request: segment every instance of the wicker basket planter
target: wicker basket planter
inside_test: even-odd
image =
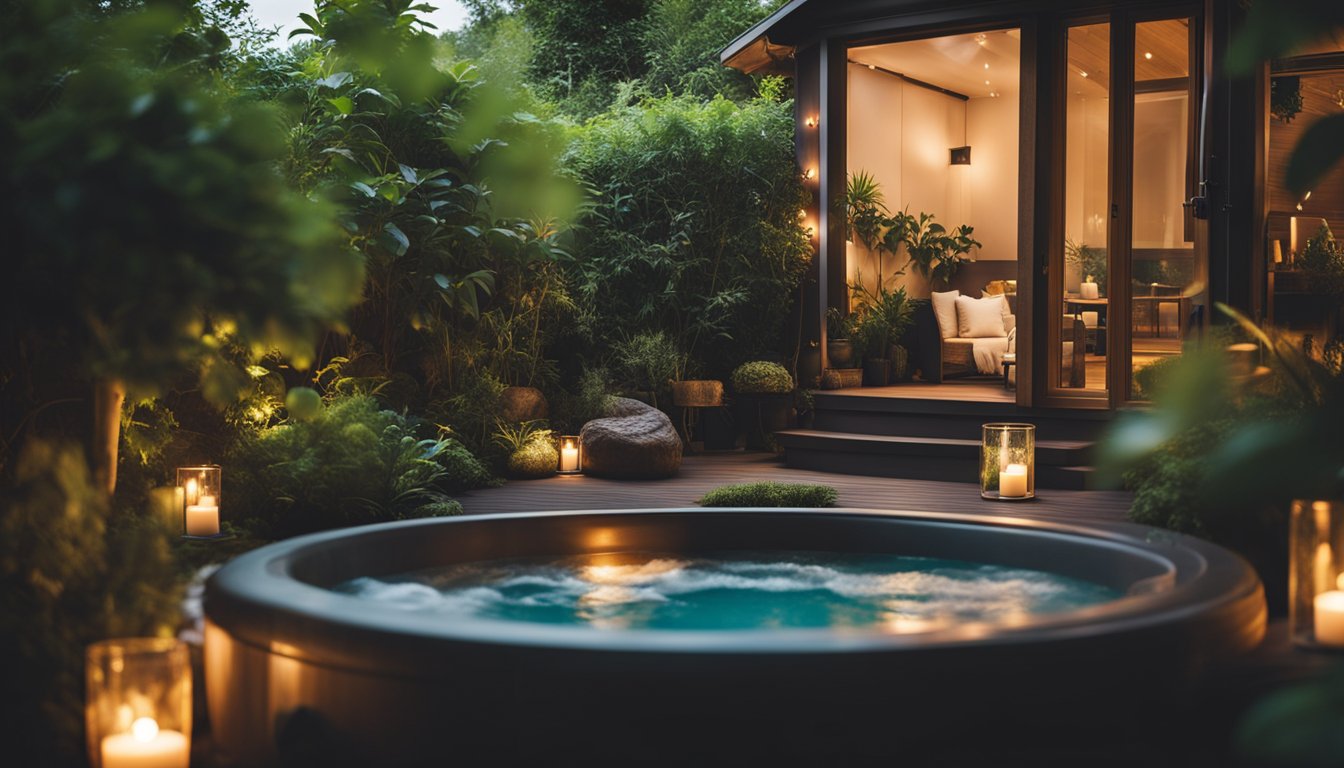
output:
[[[862,376],[863,372],[861,368],[827,368],[822,377],[822,389],[834,389],[858,387],[862,385]]]
[[[681,407],[714,407],[723,405],[724,387],[722,382],[715,380],[688,380],[684,381],[675,381],[671,383],[673,405]]]

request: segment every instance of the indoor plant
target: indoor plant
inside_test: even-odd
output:
[[[933,220],[935,215],[921,212],[917,218],[907,213],[898,214],[892,218],[899,219],[908,256],[907,266],[912,265],[935,285],[946,285],[956,273],[962,263],[969,260],[970,249],[980,247],[981,243],[972,237],[973,227],[962,225],[950,230]]]
[[[776,363],[765,361],[755,361],[742,364],[732,372],[731,381],[737,413],[737,420],[745,434],[746,446],[751,449],[766,450],[772,449],[770,435],[788,427],[794,383],[787,369]]]

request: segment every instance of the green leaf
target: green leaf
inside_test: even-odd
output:
[[[410,244],[410,240],[402,230],[394,223],[389,222],[384,225],[384,231],[392,237],[398,245],[395,254],[399,257],[404,255],[409,250]]]
[[[1344,113],[1336,113],[1321,118],[1310,125],[1295,146],[1290,157],[1286,173],[1286,183],[1294,194],[1300,196],[1313,189],[1330,170],[1344,158]]]
[[[348,72],[339,72],[316,81],[317,86],[332,89],[339,88],[351,82],[354,77]]]
[[[377,191],[369,185],[363,182],[354,182],[349,185],[357,191],[369,198],[373,198],[377,196]]]
[[[401,175],[409,184],[418,184],[418,178],[414,169],[404,164],[398,163]]]
[[[354,104],[353,100],[345,96],[341,96],[335,98],[327,99],[327,103],[333,107],[337,112],[343,115],[350,115],[354,109]]]

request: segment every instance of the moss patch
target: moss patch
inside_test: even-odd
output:
[[[767,481],[745,484],[726,485],[710,491],[697,502],[704,507],[828,507],[835,505],[838,495],[836,489],[830,486],[815,484],[785,483]]]

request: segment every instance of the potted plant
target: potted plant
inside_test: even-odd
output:
[[[864,358],[864,384],[870,386],[883,386],[891,382],[893,361],[898,355],[901,359],[901,376],[905,373],[906,352],[898,343],[910,325],[912,310],[903,287],[891,292],[882,287],[870,291],[860,278],[851,288],[853,298],[860,308],[857,313],[859,317],[854,335]]]
[[[842,313],[838,307],[829,307],[827,311],[827,358],[830,368],[843,369],[854,368],[854,346],[850,338],[854,329],[856,318],[851,314]]]
[[[794,383],[787,369],[776,363],[765,361],[754,361],[743,364],[733,371],[731,378],[738,423],[744,431],[747,448],[765,450],[772,450],[770,434],[788,428]]]
[[[897,214],[903,234],[908,256],[907,266],[913,265],[917,271],[936,285],[946,286],[963,263],[971,259],[967,256],[973,248],[981,247],[981,243],[972,237],[973,227],[962,225],[949,231],[941,224],[936,222],[933,215],[921,212],[918,219],[907,213]]]

